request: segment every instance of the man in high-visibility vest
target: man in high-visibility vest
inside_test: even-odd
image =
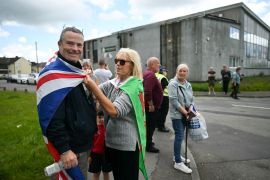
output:
[[[166,71],[165,67],[161,66],[159,72],[155,73],[156,76],[161,84],[163,91],[163,100],[160,108],[158,112],[158,116],[157,123],[158,131],[163,132],[169,132],[169,131],[165,126],[166,117],[168,112],[169,107],[168,90],[167,85],[168,87],[168,80],[166,76],[167,76],[167,69]]]

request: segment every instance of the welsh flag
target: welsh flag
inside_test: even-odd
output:
[[[139,151],[140,149],[139,158],[139,167],[144,176],[145,179],[148,180],[147,172],[146,170],[144,160],[145,162],[145,157],[146,137],[146,129],[144,101],[143,96],[144,98],[143,91],[144,93],[142,81],[138,78],[132,77],[119,88],[126,92],[131,100],[133,106],[135,111],[137,125],[137,129],[139,137]]]

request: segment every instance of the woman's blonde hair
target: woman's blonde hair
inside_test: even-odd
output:
[[[184,68],[188,70],[186,71],[189,72],[189,68],[187,64],[179,64],[176,70],[176,75],[175,75],[176,77],[179,70]]]
[[[129,48],[121,48],[118,52],[118,53],[122,53],[126,54],[130,61],[132,61],[134,66],[133,65],[133,69],[132,76],[134,76],[142,80],[143,79],[142,72],[141,60],[140,56],[137,51],[134,50]]]

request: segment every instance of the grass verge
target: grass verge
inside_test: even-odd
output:
[[[0,161],[1,165],[0,172],[0,179],[48,179],[44,174],[44,167],[52,163],[52,159],[49,155],[42,137],[41,129],[40,128],[37,115],[36,102],[36,97],[34,93],[0,91],[0,124],[1,122],[0,131]]]
[[[258,76],[254,77],[244,77],[240,85],[240,91],[270,91],[270,76]],[[193,82],[191,82],[193,90],[194,91],[208,91],[208,83],[206,82],[199,83]],[[215,87],[215,91],[217,92],[221,92],[222,90],[222,85],[221,81],[217,81]],[[231,91],[231,82],[229,86],[229,91]]]

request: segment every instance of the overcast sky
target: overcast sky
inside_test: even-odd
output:
[[[1,1],[0,10],[0,57],[4,56],[9,57],[21,56],[32,61],[36,61],[36,57],[35,42],[37,42],[38,56],[39,62],[45,62],[52,56],[54,52],[58,50],[57,43],[60,33],[64,26],[76,26],[83,30],[86,40],[104,36],[120,30],[147,24],[185,15],[191,14],[206,10],[241,2],[236,0],[10,0],[6,1]],[[270,0],[243,0],[244,3],[270,27]]]

